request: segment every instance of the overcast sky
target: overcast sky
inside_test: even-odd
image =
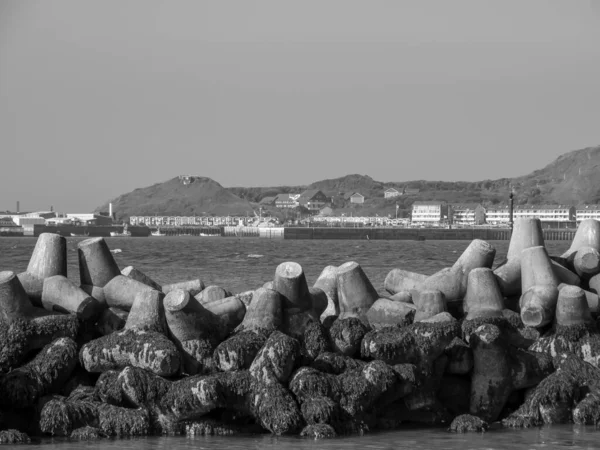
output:
[[[48,209],[75,212],[89,211],[121,194],[184,174],[207,176],[227,187],[297,185],[354,173],[369,175],[378,181],[437,180],[478,180],[520,176],[542,167],[564,152],[600,144],[600,0],[189,0],[0,0],[0,210],[14,210],[18,199],[22,210]]]

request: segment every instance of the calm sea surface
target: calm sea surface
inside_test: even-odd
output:
[[[295,261],[302,265],[311,286],[323,268],[328,265],[339,265],[348,261],[358,261],[378,291],[383,291],[383,281],[388,272],[395,267],[427,274],[431,274],[452,264],[469,245],[469,241],[405,241],[299,240],[274,240],[246,238],[196,237],[151,237],[147,238],[106,238],[120,268],[132,265],[162,284],[200,277],[207,285],[219,285],[235,293],[259,287],[265,282],[272,280],[277,265],[285,261]],[[391,432],[376,432],[364,435],[316,441],[293,437],[274,437],[270,435],[239,437],[155,437],[121,440],[105,440],[89,443],[71,442],[61,439],[44,439],[45,448],[71,448],[139,450],[150,448],[227,450],[225,449],[322,449],[326,450],[415,449],[527,449],[554,448],[593,449],[600,448],[600,432],[593,427],[563,425],[524,430],[495,429],[483,434],[455,435],[440,429],[408,429]],[[35,243],[35,238],[21,238],[1,237],[0,242],[0,270],[11,270],[18,273],[25,270]],[[83,238],[67,238],[69,256],[68,277],[78,282],[77,245]],[[569,248],[569,242],[549,241],[546,246],[550,255],[557,255]],[[508,246],[508,241],[490,241],[497,251],[496,263],[504,260]]]

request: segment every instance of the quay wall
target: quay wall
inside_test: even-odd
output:
[[[402,240],[471,240],[475,239],[490,240],[510,240],[511,230],[507,228],[448,229],[394,228],[344,228],[310,227],[305,228],[297,227],[289,227],[284,230],[284,239],[363,239]],[[572,229],[543,229],[544,240],[572,240],[576,230]]]

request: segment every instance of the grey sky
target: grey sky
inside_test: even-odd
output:
[[[195,1],[113,0],[0,0],[0,210],[14,209],[16,199],[24,210],[46,209],[53,204],[58,211],[87,211],[118,195],[184,174],[209,176],[226,187],[302,184],[359,172],[380,181],[433,180],[481,180],[522,175],[543,166],[567,151],[600,144],[600,0],[235,0]]]

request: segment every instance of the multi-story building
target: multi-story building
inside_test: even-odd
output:
[[[325,206],[331,202],[330,198],[325,195],[322,191],[315,189],[304,191],[297,199],[299,205],[306,207],[309,211],[313,212],[317,212]]]
[[[485,219],[487,224],[494,225],[508,225],[510,220],[510,213],[509,206],[503,205],[493,205],[486,208]]]
[[[441,224],[447,222],[448,218],[448,205],[443,201],[415,201],[412,206],[412,216],[411,220],[413,224],[421,224],[426,225]]]
[[[251,222],[254,219],[249,217],[229,216],[144,216],[131,216],[129,219],[129,225],[145,225],[149,227],[164,226],[191,226],[195,225],[199,226],[230,225],[237,225],[241,221],[245,223]]]
[[[481,225],[486,223],[486,210],[481,204],[475,203],[466,203],[464,204],[453,204],[449,205],[449,218],[451,223],[457,225]]]
[[[600,205],[596,204],[590,205],[581,205],[576,208],[575,214],[575,218],[577,223],[581,222],[582,220],[591,219],[600,220]]]
[[[540,220],[543,226],[550,227],[573,227],[576,225],[575,218],[575,207],[566,205],[519,205],[514,208],[514,218],[536,218]]]

